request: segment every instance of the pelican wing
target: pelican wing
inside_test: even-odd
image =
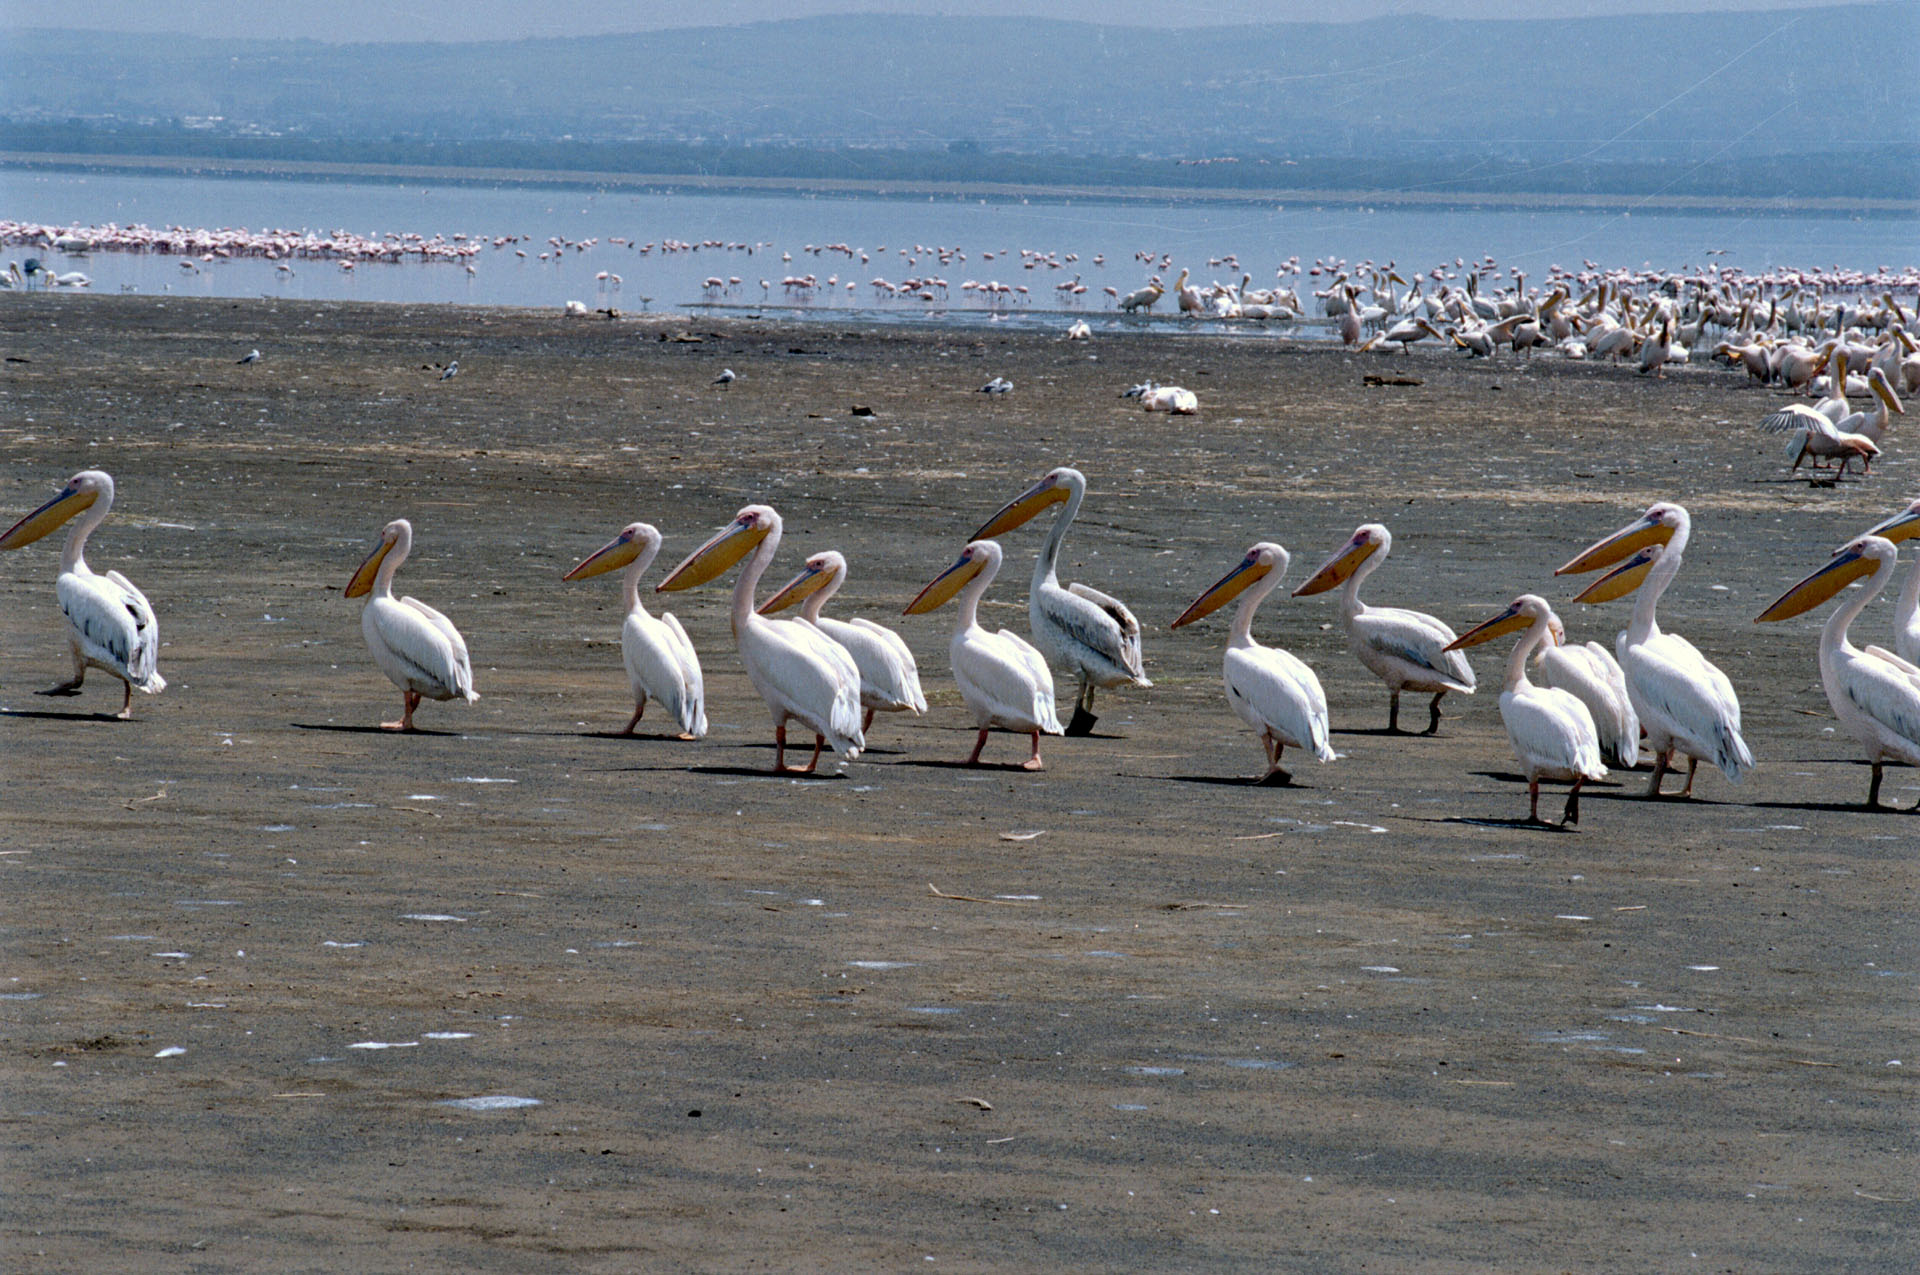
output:
[[[1569,692],[1585,706],[1601,741],[1603,755],[1610,764],[1630,770],[1637,762],[1640,732],[1639,720],[1627,690],[1624,673],[1611,655],[1595,642],[1579,646],[1549,647],[1541,651],[1540,662],[1546,686]]]
[[[705,736],[708,730],[708,721],[704,706],[704,689],[703,674],[696,651],[676,616],[669,612],[663,612],[658,619],[665,627],[677,649],[687,702],[694,707],[694,724],[685,729],[697,738]]]
[[[1076,581],[1057,594],[1051,594],[1048,600],[1057,604],[1049,607],[1049,613],[1072,639],[1121,669],[1139,685],[1150,685],[1144,675],[1141,650],[1141,630],[1136,617],[1124,603],[1113,597]]]
[[[1771,413],[1759,422],[1759,427],[1766,432],[1786,432],[1804,429],[1831,432],[1832,424],[1826,416],[1801,403],[1790,403]]]
[[[74,571],[61,574],[56,581],[56,593],[72,635],[88,663],[104,668],[149,694],[164,690],[165,682],[157,672],[158,633],[155,613],[145,596],[116,570],[101,577],[90,572]]]
[[[1686,754],[1711,761],[1735,783],[1754,761],[1741,735],[1739,702],[1726,676],[1684,640],[1670,634],[1659,634],[1647,641],[1627,648],[1623,666],[1636,708],[1644,725],[1656,726],[1675,739]]]
[[[1904,743],[1906,758],[1910,763],[1920,760],[1920,670],[1877,647],[1870,647],[1839,667],[1842,692],[1850,702],[1896,739],[1888,742]]]
[[[1502,694],[1500,701],[1501,715],[1517,757],[1527,769],[1529,779],[1577,775],[1597,780],[1605,777],[1606,770],[1601,757],[1596,729],[1586,706],[1570,692],[1551,687],[1539,687],[1523,682],[1519,688]]]
[[[1287,746],[1305,749],[1323,763],[1337,758],[1330,744],[1328,712],[1323,688],[1311,668],[1284,650],[1256,645],[1228,648],[1223,663],[1223,676],[1230,706],[1246,722],[1262,733],[1269,733]]]
[[[636,704],[652,697],[664,705],[683,732],[699,737],[705,734],[702,678],[696,657],[679,626],[654,617],[638,607],[628,615],[622,630],[622,652]]]
[[[865,746],[860,727],[859,676],[850,654],[804,620],[766,620],[757,618],[740,631],[739,648],[750,678],[777,718],[791,715],[822,736],[842,757],[855,758]]]
[[[400,598],[400,605],[414,610],[445,639],[450,649],[457,675],[452,685],[455,694],[472,701],[479,697],[472,692],[473,679],[468,648],[462,636],[446,615],[410,596]]]
[[[964,697],[980,725],[997,724],[1012,730],[1040,730],[1051,735],[1064,733],[1055,709],[1053,679],[1041,652],[1010,630],[1002,629],[995,634],[976,627],[956,635],[950,649],[954,675]]]
[[[917,715],[925,713],[927,706],[912,651],[898,634],[872,621],[857,617],[845,622],[846,627],[863,636],[864,640],[854,639],[859,645],[848,645],[860,667],[863,685],[863,702],[869,690],[875,691],[896,706],[906,708]]]
[[[1399,661],[1431,674],[1437,681],[1453,683],[1455,689],[1471,693],[1476,687],[1476,677],[1463,652],[1444,649],[1458,637],[1452,629],[1432,615],[1406,609],[1381,607],[1369,608],[1353,621],[1351,636],[1385,658]]]

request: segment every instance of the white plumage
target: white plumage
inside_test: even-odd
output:
[[[622,586],[626,613],[622,628],[622,652],[635,707],[624,733],[633,734],[650,699],[660,702],[677,725],[684,739],[704,738],[709,727],[704,706],[704,683],[698,657],[679,620],[669,611],[655,617],[646,610],[639,593],[639,581],[660,550],[662,536],[652,525],[637,521],[624,528],[615,539],[563,576],[566,581],[583,579],[624,567]]]
[[[459,698],[469,702],[477,701],[468,649],[460,633],[444,614],[410,596],[394,599],[391,590],[393,576],[411,552],[412,528],[407,519],[396,519],[383,528],[380,543],[355,572],[344,593],[349,598],[372,594],[362,613],[362,632],[376,664],[403,693],[404,712],[400,721],[383,723],[383,728],[414,731],[413,714],[422,698],[443,701]]]
[[[761,615],[769,615],[800,601],[803,618],[848,652],[855,664],[860,684],[860,700],[864,710],[862,730],[870,729],[875,713],[904,711],[924,715],[927,705],[912,652],[896,633],[863,617],[845,621],[822,615],[823,607],[844,585],[847,575],[847,562],[841,553],[831,550],[810,556],[801,572],[758,609]]]
[[[136,688],[151,695],[164,689],[167,683],[157,670],[158,633],[156,615],[146,596],[118,571],[95,574],[83,558],[87,538],[107,517],[114,499],[114,482],[105,471],[89,470],[76,473],[53,499],[22,519],[0,537],[0,549],[16,549],[39,540],[84,511],[85,516],[68,532],[55,589],[67,625],[73,677],[41,693],[51,695],[78,694],[88,667],[99,668],[125,683],[121,719],[131,717],[131,693]]]
[[[1572,694],[1586,707],[1599,738],[1602,755],[1608,765],[1630,770],[1637,765],[1641,726],[1625,681],[1624,673],[1614,656],[1597,642],[1568,646],[1557,614],[1550,624],[1551,642],[1541,645],[1535,657],[1546,685]]]

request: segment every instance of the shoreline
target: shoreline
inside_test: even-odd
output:
[[[1775,199],[1700,196],[1531,194],[1523,192],[1472,197],[1438,192],[1331,189],[1201,190],[1171,187],[1032,186],[1006,183],[898,182],[819,178],[731,177],[650,173],[610,173],[573,170],[369,164],[155,155],[142,156],[0,150],[0,171],[143,173],[168,176],[392,184],[423,181],[449,185],[514,185],[538,188],[852,198],[1113,203],[1120,205],[1186,203],[1225,206],[1300,206],[1337,208],[1389,208],[1402,211],[1585,211],[1630,214],[1912,218],[1920,215],[1920,200],[1879,198]]]

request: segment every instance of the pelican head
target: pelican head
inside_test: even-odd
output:
[[[382,563],[402,539],[411,540],[411,526],[407,519],[395,519],[383,528],[379,543],[355,570],[344,592],[345,598],[356,598],[370,593]]]
[[[779,522],[779,516],[770,506],[750,505],[741,509],[730,523],[681,563],[656,586],[656,591],[678,591],[695,587],[713,580],[757,548]]]
[[[1290,554],[1280,545],[1268,542],[1259,542],[1250,547],[1242,561],[1193,602],[1169,627],[1177,629],[1205,617],[1233,600],[1254,584],[1270,575],[1284,576],[1290,562]]]
[[[1358,527],[1348,541],[1292,594],[1297,597],[1318,594],[1339,586],[1352,576],[1367,559],[1377,552],[1384,553],[1390,550],[1391,534],[1382,524],[1368,523]]]
[[[904,610],[904,614],[915,615],[930,613],[954,598],[964,587],[983,573],[997,572],[1002,556],[1002,549],[995,541],[982,539],[969,543],[953,564],[928,584]]]
[[[625,567],[644,553],[657,553],[662,541],[661,533],[652,525],[642,522],[635,522],[628,525],[610,542],[570,570],[562,577],[563,581],[583,580]]]
[[[1867,533],[1848,543],[1826,563],[1789,589],[1756,618],[1755,622],[1779,621],[1797,616],[1828,600],[1848,585],[1896,559],[1898,550],[1889,539]]]
[[[1905,414],[1905,409],[1893,388],[1888,376],[1880,367],[1872,368],[1869,374],[1869,385],[1872,392],[1885,406],[1890,413]]]
[[[1485,643],[1503,635],[1526,629],[1543,617],[1548,620],[1550,632],[1559,623],[1546,600],[1536,595],[1524,594],[1518,597],[1501,613],[1464,633],[1444,648],[1448,651],[1455,651]]]
[[[1085,479],[1079,470],[1062,466],[1051,471],[995,514],[974,533],[973,540],[990,539],[1025,524],[1050,505],[1070,500],[1076,489],[1085,491]]]
[[[837,551],[830,550],[811,556],[805,563],[801,572],[792,579],[758,608],[760,615],[771,615],[800,603],[843,578],[846,570],[846,559]]]
[[[1686,525],[1688,516],[1682,507],[1668,502],[1658,502],[1648,508],[1639,518],[1587,548],[1555,571],[1556,575],[1585,572],[1612,565],[1649,545],[1665,545]]]
[[[20,520],[0,536],[0,549],[8,550],[20,548],[43,538],[92,505],[103,496],[111,503],[114,488],[112,478],[104,471],[86,470],[75,474],[53,498]]]

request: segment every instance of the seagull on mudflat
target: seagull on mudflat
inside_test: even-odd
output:
[[[979,392],[995,395],[1010,393],[1014,387],[1013,383],[1000,376],[996,376],[989,382],[980,388]]]
[[[244,365],[254,363],[261,359],[261,353],[256,347],[247,354],[236,361],[237,365]]]
[[[712,384],[723,388],[731,385],[737,378],[737,374],[730,368],[726,368],[713,380]]]
[[[457,359],[449,362],[438,379],[442,381],[450,380],[458,374],[459,370],[459,364]]]

